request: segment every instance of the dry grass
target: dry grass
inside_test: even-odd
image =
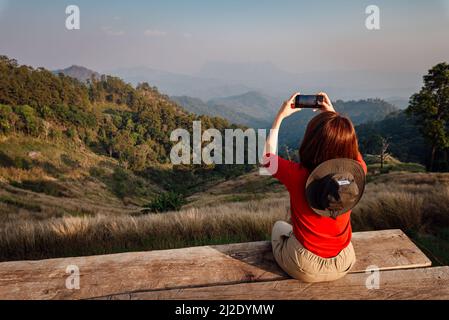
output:
[[[53,257],[87,255],[128,251],[172,248],[208,244],[252,241],[269,239],[271,228],[275,220],[289,220],[289,202],[287,193],[264,194],[264,199],[241,202],[211,204],[215,195],[219,200],[224,195],[215,190],[206,194],[209,205],[199,207],[191,206],[178,212],[137,216],[122,214],[96,214],[91,216],[52,218],[40,221],[28,219],[0,223],[0,260],[37,259]],[[449,174],[421,174],[394,173],[380,176],[367,185],[366,192],[362,200],[351,215],[354,231],[396,228],[413,233],[428,234],[449,227]],[[196,204],[202,203],[197,196]],[[224,189],[230,191],[234,188]]]
[[[440,228],[449,227],[449,174],[411,174],[396,173],[382,176],[374,182],[367,185],[366,192],[358,206],[353,210],[352,219],[354,230],[366,230],[396,228],[404,230],[425,233],[430,233],[435,231]]]
[[[241,242],[265,239],[269,236],[273,223],[277,220],[288,218],[287,197],[282,199],[221,205],[216,207],[192,208],[177,212],[158,215],[154,214],[136,217],[128,216],[117,216],[73,217],[53,219],[42,221],[23,221],[19,223],[7,223],[0,227],[0,260],[36,259],[54,257],[77,255],[86,255],[136,250],[145,250],[169,248],[216,243]]]

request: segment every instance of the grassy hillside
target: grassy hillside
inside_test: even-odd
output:
[[[80,147],[69,141],[57,144],[30,137],[13,136],[1,138],[0,149],[0,227],[4,222],[39,221],[51,218],[71,216],[120,215],[131,213],[148,202],[163,190],[158,184],[135,174],[130,170],[124,169],[117,160],[101,155],[95,154],[87,148]]]
[[[226,204],[234,202],[240,202],[256,200],[262,200],[268,197],[273,197],[285,191],[282,185],[276,180],[268,176],[259,176],[257,169],[255,171],[245,174],[231,180],[227,180],[212,186],[203,192],[199,192],[187,198],[188,202],[183,208],[202,207],[220,204]]]

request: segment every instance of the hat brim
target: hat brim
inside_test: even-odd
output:
[[[305,190],[307,200],[312,210],[319,215],[328,217],[332,216],[330,210],[318,208],[314,204],[317,191],[313,183],[331,174],[343,173],[348,172],[352,174],[359,190],[358,198],[351,204],[334,213],[336,216],[347,212],[353,208],[360,200],[364,192],[366,181],[366,175],[360,163],[352,159],[340,158],[326,161],[321,164],[312,171],[307,180]]]

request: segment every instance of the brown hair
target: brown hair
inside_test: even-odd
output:
[[[349,119],[334,112],[322,112],[311,120],[308,125],[302,142],[299,151],[300,161],[307,169],[312,170],[320,164],[325,161],[338,158],[347,158],[356,160],[359,153],[357,138],[353,124]]]

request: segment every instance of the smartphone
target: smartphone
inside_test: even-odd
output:
[[[295,99],[295,103],[294,108],[321,108],[324,102],[324,96],[322,95],[297,95]]]

